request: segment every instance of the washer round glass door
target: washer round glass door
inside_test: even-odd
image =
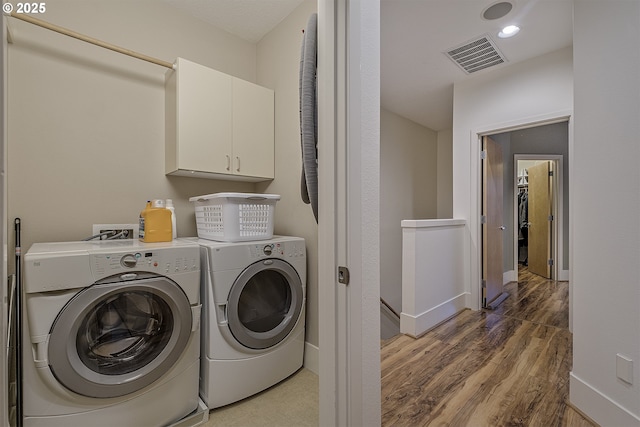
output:
[[[192,317],[190,303],[184,292],[176,283],[165,277],[153,277],[137,280],[95,284],[80,292],[69,301],[58,315],[51,329],[48,352],[50,368],[57,380],[73,392],[90,397],[103,398],[123,396],[144,388],[159,378],[171,368],[182,354],[190,337]]]
[[[304,301],[304,290],[299,276],[294,268],[288,263],[279,259],[266,259],[250,265],[238,276],[230,291],[227,306],[228,326],[235,339],[245,347],[253,349],[265,349],[273,346],[284,340],[295,326],[300,315]]]

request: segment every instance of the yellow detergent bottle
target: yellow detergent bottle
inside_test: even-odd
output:
[[[144,242],[148,243],[157,242],[167,242],[172,241],[172,228],[171,211],[166,209],[164,200],[157,199],[152,201],[148,201],[144,210],[140,213],[139,224],[139,239]]]

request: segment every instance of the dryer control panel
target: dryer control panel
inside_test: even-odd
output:
[[[261,242],[249,246],[251,257],[256,259],[273,257],[285,259],[290,258],[299,258],[305,256],[305,247],[304,242],[277,242],[269,243]]]

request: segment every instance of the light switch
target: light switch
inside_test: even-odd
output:
[[[633,384],[633,360],[621,354],[616,354],[616,373],[618,378],[625,382],[629,384]]]

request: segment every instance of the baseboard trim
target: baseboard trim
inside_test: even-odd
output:
[[[569,281],[570,279],[569,270],[559,270],[558,273],[558,281]]]
[[[506,283],[514,282],[518,280],[518,274],[516,270],[509,270],[511,271],[504,272],[503,275],[503,285],[508,284]]]
[[[568,396],[567,399],[565,399],[564,403],[573,410],[580,414],[580,415],[586,419],[592,424],[597,427],[598,423],[569,401]]]
[[[402,311],[400,321],[400,332],[413,337],[418,337],[439,324],[466,308],[466,299],[467,293],[463,293],[442,303],[416,316],[410,315]]]
[[[636,427],[640,427],[640,417],[633,414],[600,392],[571,372],[570,375],[570,403],[580,411],[600,425]]]
[[[319,348],[316,346],[305,341],[305,350],[303,362],[304,367],[319,376]]]

